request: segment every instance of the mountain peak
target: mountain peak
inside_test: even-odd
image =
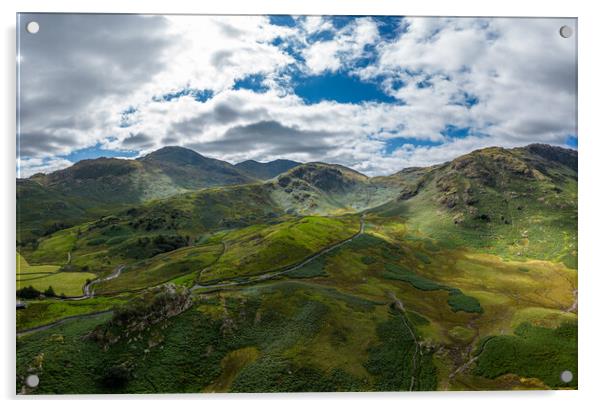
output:
[[[178,146],[166,146],[150,153],[139,159],[143,161],[153,160],[183,164],[190,164],[194,165],[202,162],[207,159],[195,151],[194,150]]]
[[[564,148],[557,146],[553,146],[546,144],[531,144],[523,148],[525,150],[531,153],[548,160],[560,163],[570,168],[575,171],[577,171],[578,165],[578,154],[577,150]]]
[[[347,189],[358,182],[364,182],[368,180],[368,177],[356,171],[340,165],[321,163],[323,162],[313,162],[297,166],[291,169],[280,177],[278,183],[284,187],[293,179],[301,180],[306,183],[327,192],[338,191],[342,191]]]

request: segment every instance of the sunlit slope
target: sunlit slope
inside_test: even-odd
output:
[[[382,204],[397,196],[401,190],[397,184],[383,182],[378,179],[374,180],[360,173],[343,166],[320,163],[309,163],[298,166],[279,176],[275,181],[270,183],[272,197],[280,206],[290,213],[301,214],[314,214],[323,215],[336,213],[357,212]]]
[[[89,268],[108,272],[119,264],[129,264],[180,248],[200,243],[215,231],[239,228],[270,221],[282,215],[281,211],[272,200],[267,190],[261,185],[239,186],[207,189],[175,196],[167,199],[152,201],[142,205],[130,207],[114,214],[56,232],[37,241],[35,246],[24,247],[22,251],[34,262],[64,264],[70,256],[72,266],[79,268]]]
[[[16,285],[17,291],[27,288],[32,288],[40,293],[44,293],[49,296],[65,296],[69,297],[76,296],[81,296],[83,293],[83,288],[87,281],[94,279],[96,275],[90,272],[72,271],[63,271],[59,265],[30,265],[27,260],[17,253],[17,266]]]
[[[414,194],[405,194],[372,211],[378,214],[397,217],[407,223],[408,227],[451,246],[470,246],[514,259],[545,259],[561,261],[572,267],[576,267],[577,243],[577,153],[570,150],[541,145],[533,145],[525,148],[510,149],[490,148],[479,150],[442,165],[430,168],[418,177]],[[403,172],[390,177],[405,178]]]
[[[222,240],[225,249],[223,254],[215,264],[203,271],[199,278],[200,282],[208,282],[247,276],[278,270],[295,264],[325,248],[351,237],[359,231],[360,226],[359,217],[351,216],[337,218],[309,216],[268,226],[259,224],[227,234]]]

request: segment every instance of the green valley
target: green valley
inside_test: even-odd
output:
[[[284,162],[228,164],[183,148],[164,148],[137,160],[102,159],[80,162],[65,170],[18,181],[17,295],[25,306],[17,311],[17,392],[27,394],[372,391],[485,390],[577,388],[577,151],[544,145],[508,149],[493,147],[476,151],[436,166],[406,169],[388,176],[370,177],[338,164]],[[40,377],[40,385],[33,389],[24,381],[32,372]],[[568,384],[559,379],[564,369],[575,374]]]

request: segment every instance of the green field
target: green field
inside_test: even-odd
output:
[[[60,267],[55,265],[30,265],[21,255],[17,254],[17,290],[30,286],[41,292],[43,292],[51,287],[58,296],[79,296],[83,294],[83,287],[87,281],[92,280],[97,276],[95,274],[86,272],[59,272]]]
[[[180,277],[191,274],[196,276],[200,271],[217,261],[223,249],[222,245],[215,245],[210,244],[198,246],[182,248],[174,251],[159,255],[147,260],[136,263],[131,266],[126,268],[118,278],[102,282],[94,286],[95,293],[102,293],[137,290],[167,282]]]

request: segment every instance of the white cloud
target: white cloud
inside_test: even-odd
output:
[[[17,177],[28,177],[37,173],[48,173],[68,167],[75,164],[68,160],[59,158],[53,159],[31,158],[23,158],[18,160],[18,166]]]
[[[575,42],[558,36],[558,27],[574,21],[554,19],[471,19],[417,18],[403,19],[400,37],[390,42],[380,40],[377,23],[371,18],[357,18],[338,30],[329,19],[318,17],[298,18],[296,28],[271,25],[266,17],[233,17],[170,16],[145,29],[152,33],[139,51],[140,35],[114,26],[115,35],[105,39],[101,34],[81,41],[84,48],[94,42],[103,52],[86,54],[85,75],[69,70],[23,71],[22,82],[30,83],[22,100],[21,168],[23,175],[60,168],[71,163],[56,157],[99,142],[109,149],[136,149],[144,153],[169,144],[193,147],[203,154],[235,162],[247,159],[268,160],[283,158],[305,161],[319,160],[343,164],[372,175],[392,173],[408,166],[433,164],[487,145],[517,146],[535,142],[562,144],[568,134],[576,134],[575,109]],[[292,92],[286,81],[293,67],[308,75],[343,70],[378,84],[404,104],[371,103],[353,104],[326,102],[308,105]],[[56,33],[53,44],[29,48],[34,54],[23,52],[23,67],[29,62],[75,60],[84,56],[76,43],[59,51],[51,46],[70,31]],[[268,89],[262,93],[231,89],[236,80],[259,73]],[[210,89],[215,97],[201,103],[189,95],[164,101],[155,97],[184,89]],[[443,144],[430,147],[407,144],[386,155],[387,142],[400,136]],[[472,134],[462,140],[445,137],[440,133],[449,125],[471,128]],[[356,62],[367,55],[366,45],[374,45],[377,59],[366,67],[355,67]],[[136,110],[128,115],[128,127],[121,127],[123,111],[131,107]],[[290,45],[305,58],[301,62],[287,52]],[[309,36],[327,32],[323,40],[309,41]],[[228,146],[228,138],[236,139],[238,150]],[[134,36],[133,45],[123,50],[129,36]],[[467,98],[479,101],[473,107],[465,103]],[[314,140],[313,146],[299,139]],[[280,37],[282,46],[273,44]]]
[[[565,39],[558,35],[558,28],[564,24],[573,24],[573,20],[551,19],[469,19],[407,18],[407,30],[396,42],[380,45],[378,62],[358,73],[365,79],[383,76],[403,81],[406,85],[395,90],[390,89],[391,94],[413,107],[414,113],[408,123],[406,135],[432,140],[435,127],[441,129],[444,123],[472,126],[474,130],[517,142],[541,141],[551,143],[562,143],[568,134],[576,134],[576,49],[574,41]],[[479,103],[469,109],[460,109],[453,103],[465,93],[477,98]],[[422,80],[431,83],[428,87],[417,87]],[[427,121],[432,122],[435,126],[420,125]]]
[[[326,71],[335,72],[345,64],[349,64],[363,55],[365,46],[373,43],[378,40],[378,29],[376,23],[370,18],[357,18],[345,26],[340,31],[335,31],[333,39],[324,41],[317,41],[305,48],[303,53],[306,63],[306,67],[309,72],[314,75],[320,74]],[[318,30],[312,24],[313,31],[302,33],[307,34],[324,30],[324,24],[320,24]]]

